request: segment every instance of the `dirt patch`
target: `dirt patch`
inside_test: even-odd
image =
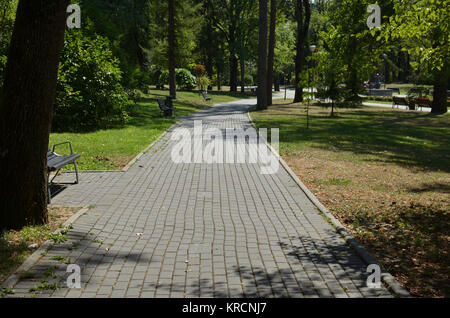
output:
[[[415,296],[432,297],[450,297],[450,259],[448,254],[450,238],[450,185],[447,173],[433,172],[415,168],[408,169],[392,163],[380,162],[372,163],[338,159],[333,151],[310,149],[306,153],[284,158],[289,165],[316,196],[375,257],[403,285]]]
[[[82,208],[70,207],[49,207],[49,223],[45,225],[35,226],[29,226],[25,227],[19,231],[7,231],[0,235],[0,283],[2,282],[12,273],[33,253],[36,248],[32,249],[28,248],[31,244],[37,244],[38,247],[46,241],[52,233],[58,229],[64,222],[81,209]]]

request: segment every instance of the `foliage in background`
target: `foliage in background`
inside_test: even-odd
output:
[[[391,16],[388,23],[384,27],[386,32],[380,35],[380,39],[382,38],[396,40],[405,39],[411,43],[403,49],[412,54],[417,54],[420,59],[416,62],[412,64],[417,69],[421,63],[429,63],[433,70],[439,71],[445,68],[449,62],[450,58],[450,44],[449,40],[450,28],[450,2],[445,0],[424,0],[406,1],[402,0],[395,3],[395,15]]]
[[[64,49],[62,53],[57,88],[57,96],[55,104],[53,126],[55,130],[83,128],[88,129],[116,124],[123,124],[127,116],[126,110],[130,102],[121,84],[121,71],[119,67],[119,61],[113,56],[108,40],[100,36],[88,37],[80,30],[75,30],[66,33]]]
[[[211,84],[211,80],[205,75],[203,76],[202,76],[197,79],[197,83],[200,89],[203,90],[207,89]]]
[[[196,53],[197,39],[203,24],[202,5],[198,1],[188,0],[177,0],[175,7],[175,32],[176,42],[175,59],[177,68],[189,68],[189,65],[198,59]],[[148,42],[150,49],[145,50],[148,65],[161,69],[168,69],[168,8],[167,1],[146,1],[148,4],[149,25]]]
[[[363,82],[369,79],[370,74],[376,70],[376,66],[382,55],[380,45],[369,31],[367,27],[366,22],[368,15],[366,11],[368,6],[373,1],[365,0],[359,1],[349,0],[333,1],[328,12],[330,23],[328,30],[320,34],[324,41],[324,49],[330,53],[339,67],[343,67],[344,80],[347,90],[345,99],[350,102],[358,103],[360,101],[358,94],[362,92],[363,88]]]
[[[194,75],[188,70],[186,69],[180,68],[175,70],[176,72],[176,85],[184,89],[192,89],[196,87],[196,79]],[[169,73],[166,69],[165,71],[162,71],[160,76],[159,81],[162,84],[169,84]]]
[[[136,87],[149,84],[148,71],[149,64],[147,51],[151,49],[150,38],[152,16],[150,15],[151,3],[156,1],[142,0],[123,0],[119,1],[101,0],[81,0],[80,3],[82,10],[82,28],[85,29],[89,26],[90,36],[100,35],[109,39],[113,55],[119,59],[120,68],[123,72],[122,81],[122,85],[129,87]]]
[[[3,85],[4,72],[7,60],[7,56],[11,37],[14,24],[15,13],[17,6],[17,0],[0,0],[0,92]]]

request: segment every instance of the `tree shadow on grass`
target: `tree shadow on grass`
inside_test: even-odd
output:
[[[432,183],[425,183],[423,184],[419,187],[411,187],[407,189],[409,191],[414,193],[435,192],[445,194],[450,194],[450,183],[434,182]]]
[[[367,160],[392,162],[409,167],[414,166],[431,170],[438,170],[450,172],[450,140],[449,127],[450,117],[392,111],[381,111],[352,110],[340,113],[341,118],[334,118],[318,116],[311,116],[310,129],[305,128],[303,116],[292,116],[286,112],[286,117],[258,117],[257,122],[259,127],[275,127],[280,128],[280,142],[302,143],[307,142],[320,149],[352,152],[356,154],[363,154],[373,156]]]

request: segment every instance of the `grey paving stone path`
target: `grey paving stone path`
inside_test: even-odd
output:
[[[163,138],[126,172],[91,172],[81,173],[79,184],[69,186],[52,200],[54,205],[95,206],[74,223],[66,242],[55,246],[30,269],[35,278],[23,278],[14,287],[15,293],[12,297],[336,297],[391,297],[387,289],[369,289],[366,285],[366,266],[323,217],[282,166],[275,175],[261,175],[258,164],[175,164],[171,159],[172,146],[177,142],[170,139],[172,131]],[[205,126],[220,128],[248,128],[250,124],[246,112],[253,100],[211,107],[182,120],[179,126],[192,130],[193,120],[202,120]],[[66,262],[80,265],[82,289],[69,289],[66,285],[66,265],[59,260],[61,255]],[[70,181],[73,176],[69,173],[60,177],[59,181]],[[45,288],[59,282],[60,286],[55,290]],[[36,286],[38,291],[30,292]]]

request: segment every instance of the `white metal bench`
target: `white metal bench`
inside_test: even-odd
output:
[[[82,156],[80,154],[76,154],[73,152],[73,148],[71,143],[72,142],[68,141],[66,142],[54,145],[52,151],[49,150],[47,154],[47,176],[48,192],[48,196],[49,204],[51,201],[51,195],[50,186],[53,182],[53,181],[59,173],[62,168],[69,164],[73,164],[75,169],[76,179],[75,184],[78,184],[79,180],[77,167],[76,160]],[[56,147],[64,144],[68,144],[70,149],[70,154],[66,156],[60,155],[55,152]],[[50,181],[50,173],[56,170],[56,173]]]

